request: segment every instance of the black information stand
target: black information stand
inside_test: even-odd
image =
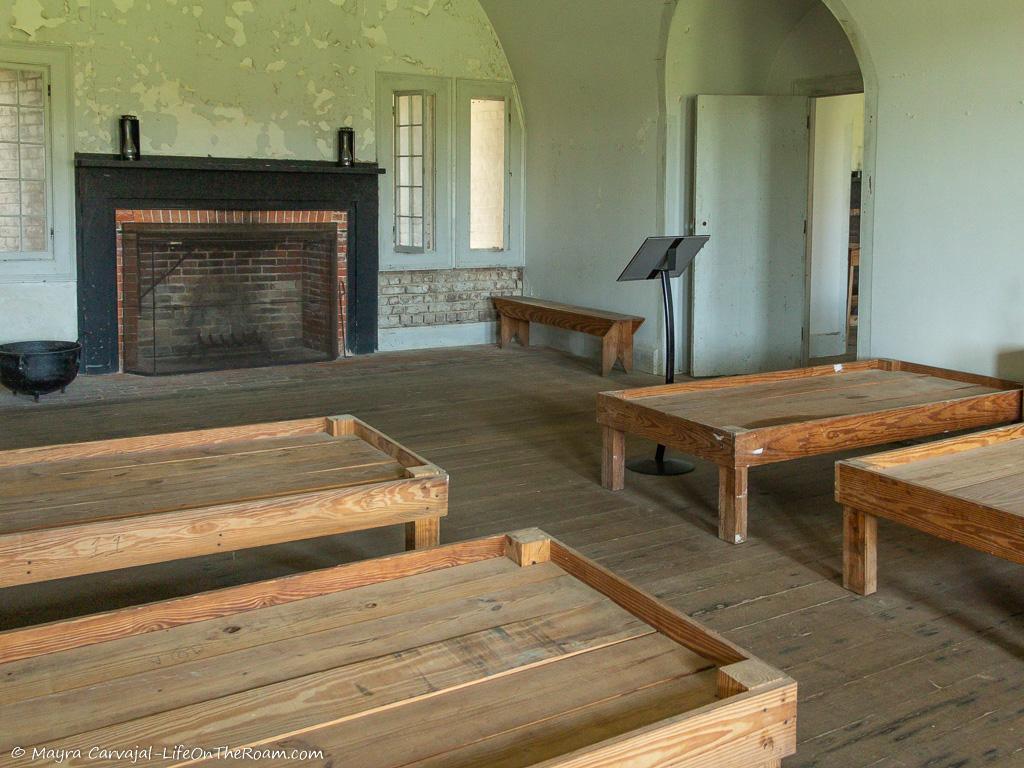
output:
[[[674,321],[670,279],[681,275],[690,265],[709,239],[707,235],[692,236],[664,236],[648,237],[620,275],[617,281],[626,281],[660,279],[663,294],[666,347],[666,366],[665,381],[668,385],[674,382],[675,325]],[[657,475],[678,475],[693,471],[694,466],[687,462],[665,458],[665,445],[658,445],[654,459],[640,459],[627,463],[627,468],[637,473]]]

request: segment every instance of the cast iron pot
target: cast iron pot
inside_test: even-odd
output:
[[[0,382],[15,394],[23,393],[31,395],[38,401],[39,395],[65,389],[78,375],[82,345],[76,342],[56,341],[29,341],[0,344]]]

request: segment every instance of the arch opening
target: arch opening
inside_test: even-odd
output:
[[[791,104],[805,98],[809,121],[807,171],[802,183],[799,173],[762,173],[759,184],[804,184],[806,205],[806,248],[802,256],[804,288],[798,296],[795,277],[785,298],[788,313],[796,309],[803,317],[802,327],[791,328],[801,349],[797,364],[818,357],[866,355],[870,350],[869,285],[871,211],[867,180],[873,173],[874,81],[869,62],[840,0],[729,0],[680,0],[669,22],[664,51],[665,167],[665,231],[703,231],[700,172],[725,174],[698,164],[698,97],[764,97],[758,109],[770,109],[773,97],[790,97]],[[747,368],[694,367],[694,356],[708,353],[693,344],[708,308],[699,264],[690,280],[680,281],[677,321],[683,330],[677,354],[681,372],[736,373],[780,365],[752,356]],[[762,291],[745,308],[751,346],[772,331],[772,304],[780,294]],[[750,262],[741,277],[722,269],[708,280],[749,282],[760,267]],[[744,226],[749,220],[738,210],[718,215],[718,225],[737,217]],[[761,281],[774,281],[775,261],[761,265]],[[760,259],[772,246],[795,250],[794,237],[785,243],[753,249]],[[717,145],[706,138],[711,125],[706,123],[702,151],[706,154]],[[764,234],[753,229],[739,234],[739,239],[760,237]],[[840,170],[844,162],[850,164],[844,178]],[[730,148],[725,139],[718,146],[723,151]],[[797,257],[784,260],[792,267]],[[857,193],[866,193],[857,205]]]

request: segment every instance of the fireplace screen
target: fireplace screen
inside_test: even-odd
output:
[[[329,360],[338,356],[337,224],[158,224],[126,223],[122,230],[124,371],[151,375]]]

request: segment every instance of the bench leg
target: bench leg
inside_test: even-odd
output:
[[[719,536],[722,540],[736,544],[744,542],[747,537],[747,503],[748,467],[731,467],[721,466],[719,472]]]
[[[499,318],[500,326],[499,347],[507,347],[515,334],[516,321],[512,318],[500,313]]]
[[[530,340],[530,322],[526,320],[518,320],[516,323],[516,332],[520,345],[528,348]]]
[[[602,483],[603,487],[615,491],[622,490],[624,486],[625,470],[625,433],[603,425]]]
[[[405,546],[407,551],[437,546],[440,542],[440,517],[425,517],[405,524]]]
[[[633,330],[631,322],[620,325],[619,336],[619,360],[625,372],[630,373],[633,368]]]
[[[868,595],[877,591],[877,518],[873,516],[849,507],[844,507],[843,582],[845,588],[862,595]]]
[[[620,355],[619,332],[619,326],[615,323],[602,338],[602,375],[607,376],[611,371]]]

